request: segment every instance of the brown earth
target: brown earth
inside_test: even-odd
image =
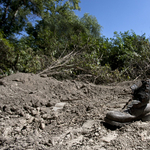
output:
[[[124,82],[116,84],[104,85],[96,85],[89,83],[90,84],[74,81],[65,80],[61,82],[53,78],[44,76],[42,77],[32,74],[17,73],[4,78],[0,80],[0,149],[3,150],[120,150],[130,150],[139,149],[144,150],[150,149],[150,122],[144,122],[138,121],[120,128],[113,128],[103,123],[103,120],[106,114],[110,110],[121,109],[130,98],[130,87],[134,82]]]

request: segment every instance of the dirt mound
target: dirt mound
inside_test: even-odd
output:
[[[137,149],[150,149],[150,138],[149,134],[150,130],[149,122],[144,122],[138,121],[129,125],[116,129],[111,128],[103,123],[103,119],[108,110],[121,109],[130,98],[130,86],[133,82],[125,82],[114,85],[100,85],[88,84],[80,82],[66,80],[61,82],[54,79],[55,78],[42,77],[32,74],[17,73],[0,80],[0,149],[7,150],[5,149],[14,150],[55,150],[59,149],[64,150],[74,150],[78,149],[87,150],[95,149],[93,150]]]

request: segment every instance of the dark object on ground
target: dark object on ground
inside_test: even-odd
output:
[[[133,86],[131,86],[133,98],[126,104],[122,111],[111,111],[107,113],[105,119],[104,119],[106,123],[116,126],[122,126],[126,124],[128,124],[134,121],[141,120],[143,119],[144,121],[149,120],[148,113],[150,113],[150,106],[149,102],[150,96],[150,79],[148,79],[146,80],[141,82],[141,84],[137,86],[135,83]]]

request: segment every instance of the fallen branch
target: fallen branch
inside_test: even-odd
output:
[[[41,72],[37,74],[40,74],[38,75],[44,74],[48,74],[51,70],[55,69],[55,70],[59,68],[64,68],[62,67],[67,68],[65,67],[70,68],[74,66],[67,65],[65,64],[69,63],[70,60],[78,54],[78,52],[76,52],[72,51],[72,52],[62,58],[58,59],[55,63],[54,61],[53,64]]]

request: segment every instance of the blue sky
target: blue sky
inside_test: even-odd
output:
[[[81,0],[81,3],[78,5],[81,7],[81,11],[75,11],[75,14],[79,16],[79,17],[83,17],[84,13],[88,13],[96,17],[99,24],[103,27],[101,32],[104,36],[109,38],[113,37],[113,35],[114,31],[121,32],[127,31],[132,29],[136,34],[141,35],[145,33],[146,33],[146,37],[149,38],[150,36],[150,0]]]

